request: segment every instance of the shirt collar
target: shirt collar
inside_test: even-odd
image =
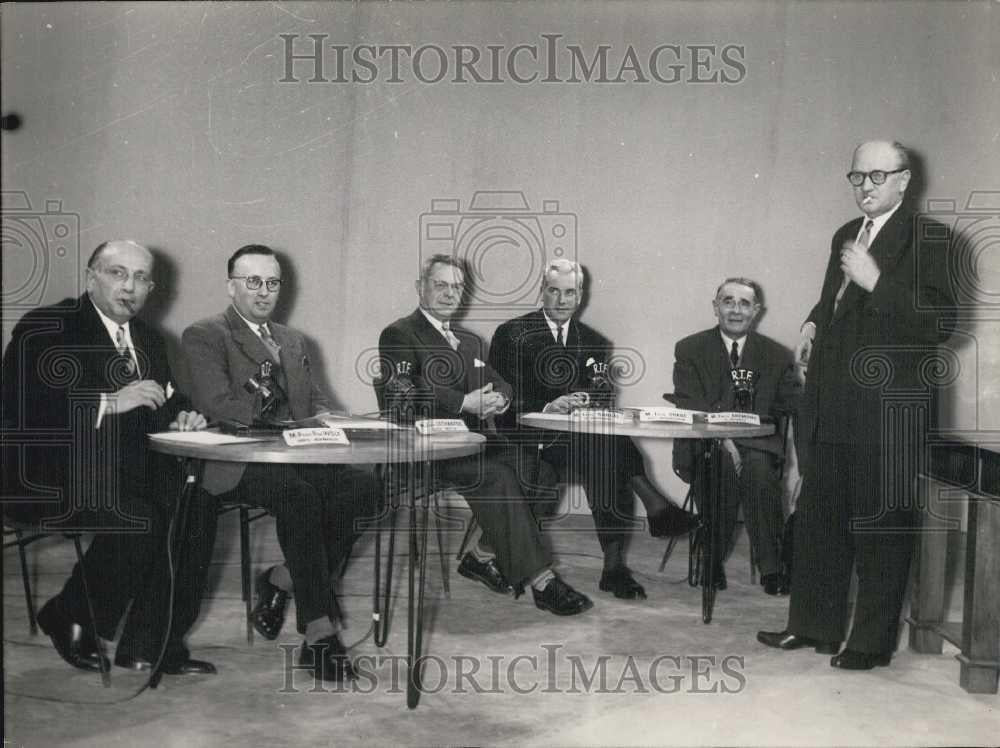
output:
[[[736,342],[739,355],[742,355],[747,336],[745,335],[738,339],[731,338],[724,333],[720,327],[719,329],[720,335],[724,343],[727,352],[731,351],[733,342]]]
[[[876,217],[872,218],[863,214],[863,221],[859,233],[863,231],[865,221],[872,220],[872,228],[870,234],[869,247],[882,228],[900,207],[902,204],[902,200],[890,210]]]
[[[262,335],[262,327],[264,323],[257,323],[250,320],[241,314],[234,304],[232,307],[234,312],[244,321],[254,334],[258,336]]]
[[[119,327],[123,329],[125,341],[130,349],[134,347],[132,343],[130,332],[129,321],[120,324],[106,315],[88,296],[89,300],[107,331],[112,341],[117,345],[116,335]]]
[[[564,344],[568,339],[569,325],[572,318],[561,324],[561,325],[549,318],[544,309],[543,310],[543,315],[552,334],[554,339],[558,339],[558,334],[557,330],[561,327],[563,332],[563,338]]]
[[[429,313],[422,307],[420,307],[420,311],[424,316],[437,331],[443,335],[445,330],[443,322]],[[449,329],[451,327],[449,322]]]

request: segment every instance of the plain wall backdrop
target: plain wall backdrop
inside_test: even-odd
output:
[[[434,244],[421,240],[421,220],[457,227],[477,190],[522,191],[543,235],[559,222],[569,228],[564,251],[585,264],[593,282],[584,320],[612,338],[635,368],[621,402],[656,403],[671,386],[674,342],[713,323],[710,299],[724,276],[747,275],[764,285],[768,309],[759,329],[791,347],[818,293],[833,229],[858,213],[844,175],[856,143],[874,137],[897,138],[917,151],[925,167],[925,197],[941,199],[943,221],[976,219],[984,239],[967,274],[970,310],[957,346],[960,372],[946,399],[946,422],[968,428],[1000,428],[997,240],[997,207],[969,212],[969,195],[1000,192],[999,8],[995,3],[573,2],[317,3],[4,4],[2,8],[2,109],[24,118],[21,130],[2,133],[4,206],[3,343],[26,307],[80,292],[83,262],[99,241],[128,236],[155,248],[164,262],[149,312],[175,341],[187,324],[225,308],[225,260],[239,245],[265,243],[283,253],[288,283],[278,316],[312,338],[324,382],[344,409],[374,410],[370,355],[382,327],[416,307],[414,283],[421,254]],[[630,46],[644,64],[658,45],[678,45],[688,66],[676,83],[515,82],[502,70],[503,82],[421,83],[403,63],[402,83],[393,83],[384,57],[373,83],[310,82],[316,63],[297,60],[289,83],[284,35],[293,34],[296,55],[312,50],[309,34],[325,34],[325,45],[437,45],[454,61],[455,45],[475,47],[486,59],[489,45],[531,45],[544,57],[546,35],[561,35],[560,78],[570,77],[568,45],[578,45],[588,60],[605,44],[612,79]],[[530,302],[539,253],[553,256],[556,239],[519,244],[495,229],[469,244],[485,279],[468,324],[487,338],[498,320]],[[669,444],[644,445],[657,477],[678,497],[683,488],[669,470]],[[726,45],[741,47],[738,83],[693,83],[688,78],[738,70],[719,61]],[[692,72],[687,45],[714,45],[709,70]],[[430,213],[437,199],[459,200],[457,213]],[[336,76],[333,52],[324,53],[325,78]],[[519,69],[546,71],[523,54]]]

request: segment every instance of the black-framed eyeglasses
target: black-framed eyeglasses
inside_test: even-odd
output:
[[[888,175],[899,173],[909,170],[906,167],[893,170],[874,170],[869,172],[853,171],[849,172],[846,176],[851,185],[856,186],[861,186],[868,177],[874,185],[881,185],[885,183]]]
[[[114,266],[103,266],[96,269],[113,280],[114,283],[124,285],[131,278],[136,286],[142,287],[150,290],[156,285],[151,277],[143,271],[137,271],[131,275],[127,269],[121,266],[116,265]]]
[[[262,285],[266,285],[268,292],[275,292],[280,290],[282,281],[278,278],[270,278],[265,280],[258,276],[228,276],[233,280],[243,280],[245,285],[248,290],[255,291],[260,289]]]

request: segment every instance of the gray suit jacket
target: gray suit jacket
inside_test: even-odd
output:
[[[244,387],[249,377],[257,375],[261,362],[271,360],[266,347],[231,305],[224,313],[194,323],[183,332],[182,345],[190,369],[192,396],[197,408],[211,421],[234,420],[249,424],[254,420],[255,396]],[[287,395],[292,419],[300,420],[332,408],[330,403],[313,381],[304,335],[286,326],[269,321],[270,332],[280,347],[280,364],[285,376]],[[202,486],[212,494],[221,494],[234,488],[242,477],[245,467],[243,463],[206,462]]]

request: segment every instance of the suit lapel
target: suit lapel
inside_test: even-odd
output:
[[[266,360],[271,360],[270,355],[266,347],[260,339],[232,306],[226,309],[225,316],[230,328],[234,345],[249,359],[256,364]]]

